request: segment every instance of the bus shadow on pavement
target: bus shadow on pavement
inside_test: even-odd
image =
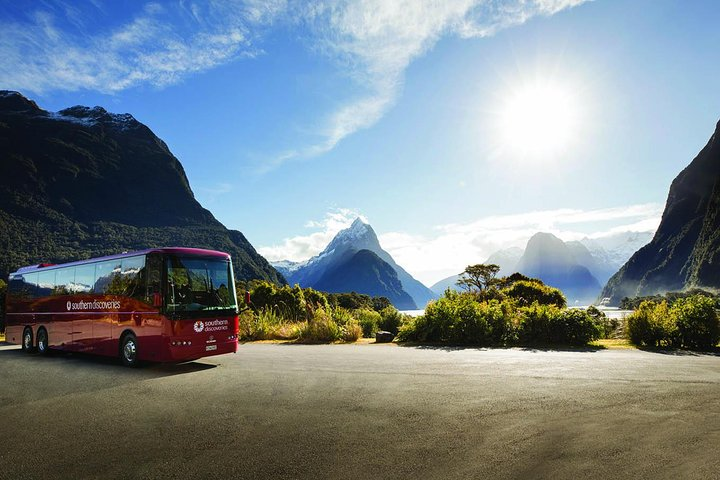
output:
[[[217,364],[210,364],[197,361],[189,361],[182,363],[162,363],[144,362],[133,368],[126,367],[116,358],[77,352],[67,352],[53,351],[45,356],[34,353],[29,354],[18,348],[0,348],[0,360],[24,361],[29,366],[45,367],[50,368],[57,367],[79,369],[90,372],[150,378],[157,377],[163,377],[200,372],[216,368]],[[0,347],[7,347],[12,345],[4,343]]]

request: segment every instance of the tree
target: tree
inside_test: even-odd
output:
[[[493,285],[495,281],[495,277],[501,268],[497,264],[478,264],[467,266],[456,284],[464,288],[468,291],[473,291],[482,292]]]

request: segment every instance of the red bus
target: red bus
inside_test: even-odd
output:
[[[119,357],[125,365],[134,366],[140,361],[179,362],[237,351],[238,311],[231,259],[227,253],[191,248],[158,248],[57,265],[43,264],[21,268],[9,276],[6,316],[6,341],[21,344],[23,349],[44,354],[53,349]]]

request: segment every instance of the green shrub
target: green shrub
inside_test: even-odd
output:
[[[640,304],[638,309],[626,317],[626,333],[630,341],[639,346],[649,346],[654,347],[669,346],[676,342],[676,337],[677,329],[674,321],[670,314],[667,302],[663,301],[659,303],[655,303],[651,301],[644,301]]]
[[[586,311],[579,309],[562,309],[554,305],[542,305],[534,302],[531,306],[520,308],[520,320],[518,328],[518,337],[521,344],[528,345],[564,345],[581,346],[600,337],[602,333],[601,325]]]
[[[561,291],[555,288],[545,285],[541,282],[533,280],[520,280],[513,283],[502,291],[505,296],[515,299],[520,306],[528,306],[537,303],[541,305],[554,305],[561,308],[566,307],[566,300]]]
[[[715,309],[715,301],[707,296],[697,295],[675,301],[670,311],[670,317],[675,321],[677,340],[682,347],[693,349],[708,349],[717,345],[720,340],[720,320]]]
[[[343,340],[347,342],[354,342],[361,338],[363,333],[361,326],[353,318],[352,320],[340,327],[342,332],[341,335]]]
[[[340,339],[343,333],[341,329],[333,320],[330,314],[320,307],[314,311],[313,316],[307,323],[303,324],[300,330],[299,340],[307,342],[332,342]]]
[[[402,315],[394,306],[388,306],[380,311],[381,319],[378,326],[380,330],[388,331],[396,335],[402,322]]]
[[[549,339],[552,344],[580,346],[585,345],[589,342],[600,338],[602,331],[600,326],[587,311],[579,309],[565,309],[559,311],[559,315],[552,317]]]
[[[378,331],[379,325],[382,319],[381,315],[377,311],[367,309],[354,310],[353,315],[357,320],[362,329],[363,335],[364,337],[369,338],[373,336]]]
[[[340,326],[353,322],[358,323],[351,313],[351,312],[344,308],[335,306],[335,307],[330,309],[331,316],[333,320]]]
[[[524,345],[541,344],[549,344],[551,325],[556,317],[560,315],[560,309],[554,305],[544,305],[537,303],[533,303],[532,305],[520,308],[519,312],[518,339],[520,343]]]
[[[426,307],[424,316],[409,319],[401,323],[397,337],[398,341],[441,342],[478,345],[506,344],[514,342],[514,329],[513,320],[514,304],[495,301],[485,302],[476,302],[474,293],[464,293],[450,292],[447,296],[432,302]]]
[[[620,320],[616,318],[608,318],[606,314],[594,306],[590,306],[587,310],[588,315],[592,317],[595,323],[599,326],[601,331],[600,338],[612,338],[620,325]]]

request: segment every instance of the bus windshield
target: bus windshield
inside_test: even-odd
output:
[[[237,306],[230,261],[224,259],[192,257],[170,256],[167,260],[167,309],[171,312],[189,311],[235,310]]]

